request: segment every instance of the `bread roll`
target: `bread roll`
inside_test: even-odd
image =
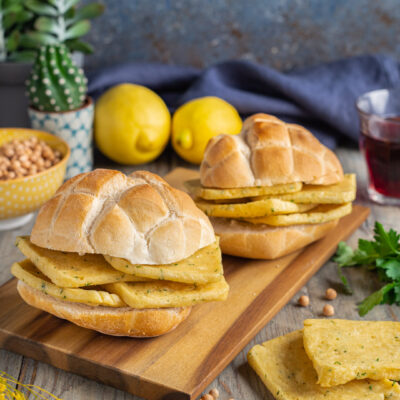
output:
[[[140,310],[127,307],[123,308],[117,308],[98,306],[91,306],[79,303],[73,303],[57,299],[45,294],[40,291],[29,286],[21,281],[18,281],[17,289],[23,300],[30,305],[85,328],[92,329],[108,335],[138,337],[152,337],[164,334],[172,330],[183,321],[187,318],[191,311],[191,307],[179,308],[147,309]]]
[[[212,226],[203,212],[198,209],[193,201],[186,193],[173,188],[158,176],[146,171],[133,172],[129,177],[115,170],[98,169],[91,172],[78,175],[63,184],[54,197],[41,207],[31,234],[31,242],[38,246],[54,250],[81,253],[95,253],[128,259],[132,264],[168,264],[187,258],[198,250],[214,242],[215,238]]]
[[[286,123],[273,116],[265,114],[256,114],[245,120],[241,134],[237,136],[227,135],[220,135],[211,139],[207,145],[200,169],[201,184],[205,187],[226,188],[261,186],[269,186],[297,182],[312,184],[325,185],[337,183],[343,179],[343,171],[339,161],[333,152],[323,145],[306,129],[298,125]]]
[[[220,246],[223,253],[236,256],[257,259],[274,259],[286,255],[303,247],[323,237],[337,225],[338,219],[329,222],[318,224],[296,225],[281,227],[274,227],[266,225],[255,225],[250,223],[237,221],[232,219],[218,218],[210,218],[216,234],[220,236]]]

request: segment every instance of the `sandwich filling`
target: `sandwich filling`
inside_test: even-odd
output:
[[[310,224],[317,224],[335,220],[351,213],[351,202],[356,198],[356,180],[354,174],[346,174],[340,182],[330,185],[309,185],[297,183],[267,187],[258,187],[223,189],[206,188],[201,186],[200,181],[188,181],[186,186],[190,193],[195,199],[196,205],[209,216],[219,218],[229,218],[242,221],[251,224],[261,224],[273,226],[282,226]]]
[[[18,247],[27,259],[12,266],[12,274],[29,286],[57,299],[94,306],[123,307],[128,307],[140,309],[153,308],[185,307],[204,302],[225,300],[228,294],[229,287],[224,278],[220,250],[218,241],[199,250],[189,257],[176,263],[161,265],[133,265],[126,260],[110,258],[98,254],[80,255],[76,253],[51,250],[36,246],[30,242],[29,237],[18,237],[16,243]]]

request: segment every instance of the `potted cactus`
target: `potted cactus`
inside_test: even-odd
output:
[[[82,67],[83,61],[83,53],[87,54],[93,51],[90,45],[82,41],[81,37],[90,31],[90,20],[102,14],[104,8],[103,4],[92,3],[79,7],[76,0],[0,0],[0,126],[29,126],[29,119],[26,111],[27,103],[24,93],[24,83],[28,76],[38,48],[43,45],[50,44],[64,43],[73,54],[75,59]]]
[[[87,96],[87,80],[82,69],[78,67],[72,59],[67,47],[62,44],[42,46],[38,52],[29,78],[26,83],[26,87],[30,105],[28,112],[31,122],[32,128],[47,131],[60,137],[68,143],[71,149],[71,155],[67,167],[66,177],[67,179],[79,173],[89,171],[93,168],[92,141],[92,133],[94,106],[91,98]]]

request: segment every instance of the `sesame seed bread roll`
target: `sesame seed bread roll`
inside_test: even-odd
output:
[[[309,184],[326,185],[337,183],[343,179],[343,172],[340,162],[334,153],[321,143],[308,130],[301,126],[293,124],[288,124],[271,115],[263,114],[255,114],[244,121],[242,132],[238,135],[220,135],[213,138],[208,143],[200,169],[201,184],[205,187],[224,188],[230,188],[260,186],[270,186],[289,183],[302,182]]]
[[[198,250],[213,243],[216,239],[211,224],[203,212],[198,209],[193,201],[186,193],[173,188],[158,176],[146,171],[137,171],[128,176],[118,171],[101,169],[78,175],[63,184],[54,197],[42,206],[37,217],[30,239],[33,244],[53,250],[91,254],[94,253],[123,258],[134,264],[168,264],[187,258]]]

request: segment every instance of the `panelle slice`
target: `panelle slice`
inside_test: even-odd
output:
[[[313,364],[318,376],[318,383],[322,386],[329,387],[345,383],[355,379],[358,380],[368,378],[376,380],[385,378],[400,381],[400,323],[389,321],[355,321],[335,319],[310,319],[304,321],[304,343],[305,349]]]
[[[97,285],[122,281],[142,281],[145,279],[140,279],[136,277],[116,270],[106,261],[102,255],[94,254],[86,254],[81,256],[77,253],[56,251],[37,246],[30,242],[29,237],[17,237],[16,241],[16,245],[23,254],[32,261],[41,272],[50,278],[53,283],[61,287],[79,287]]]
[[[400,388],[397,383],[386,380],[374,381],[368,379],[350,382],[346,384],[328,388],[323,387],[317,384],[317,375],[303,347],[303,331],[299,330],[255,346],[248,352],[248,359],[249,363],[275,398],[279,400],[382,400],[387,399],[400,400]]]
[[[26,259],[18,263],[13,263],[11,270],[12,274],[20,280],[31,287],[55,298],[66,301],[81,303],[93,306],[123,307],[127,306],[118,295],[101,290],[73,288],[65,288],[59,287],[50,282],[48,278],[38,270],[34,264],[30,260]]]
[[[274,198],[297,203],[310,204],[339,204],[351,202],[356,198],[356,178],[355,174],[345,174],[344,178],[341,182],[331,185],[303,185],[302,190],[295,193],[284,194],[271,196],[254,197],[254,200],[273,197]]]
[[[272,195],[296,192],[300,191],[302,187],[302,183],[298,182],[289,184],[284,184],[272,186],[260,186],[236,188],[225,189],[207,188],[202,186],[199,179],[195,179],[184,182],[184,184],[187,190],[193,197],[200,198],[207,200],[211,200],[234,199],[266,195]]]
[[[247,218],[264,217],[264,216],[304,212],[312,209],[315,205],[305,204],[297,204],[293,202],[272,198],[242,203],[218,204],[200,200],[196,200],[196,205],[207,215],[211,217],[238,218]]]
[[[130,274],[139,278],[146,278],[158,280],[165,280],[185,283],[202,284],[219,281],[223,275],[223,270],[221,252],[218,241],[197,251],[192,256],[172,264],[160,265],[142,265],[132,264],[124,259],[109,256],[105,256],[106,260],[117,270]]]
[[[116,283],[105,285],[105,289],[120,296],[129,306],[140,309],[147,308],[183,307],[210,301],[222,301],[227,298],[229,287],[225,280],[222,276],[219,281],[210,283],[203,285],[187,284],[175,282],[162,281],[158,281],[138,283]]]
[[[307,212],[301,213],[296,213],[284,215],[276,215],[258,218],[246,219],[249,222],[255,224],[265,224],[275,226],[284,226],[306,224],[322,223],[334,220],[342,217],[351,213],[352,209],[351,203],[345,203],[347,204],[339,205],[335,204],[331,205],[326,204],[320,205]]]

